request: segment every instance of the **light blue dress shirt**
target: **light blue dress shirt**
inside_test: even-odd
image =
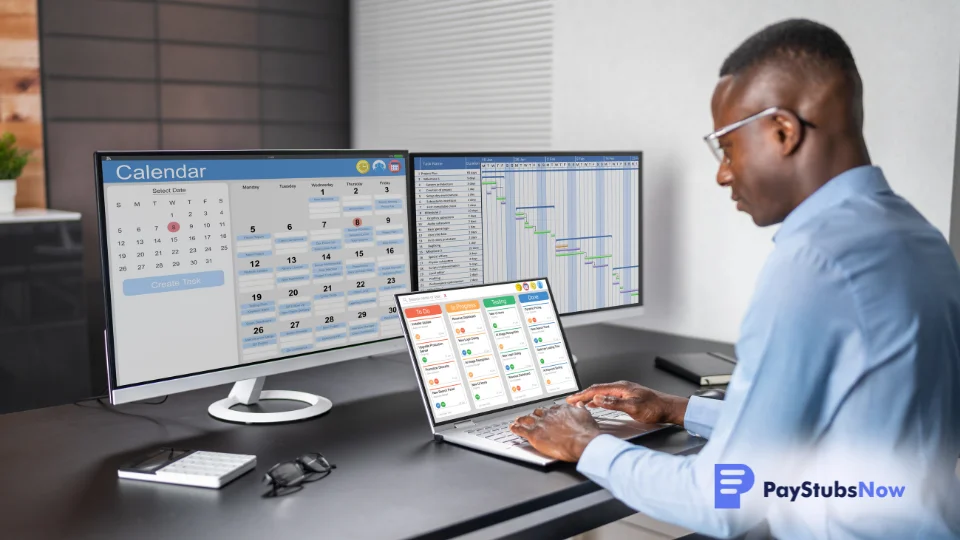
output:
[[[588,444],[577,469],[633,508],[652,517],[713,536],[726,537],[742,534],[765,518],[776,538],[960,538],[960,484],[955,471],[960,453],[960,270],[944,237],[907,202],[892,191],[879,168],[865,165],[842,173],[817,190],[787,217],[774,238],[775,248],[762,271],[737,344],[738,361],[724,401],[691,397],[685,417],[686,429],[709,439],[699,455],[680,457],[657,452],[603,435]],[[765,498],[765,482],[798,487],[805,480],[825,485],[859,486],[858,481],[906,486],[900,498],[861,495],[857,498],[777,497],[774,490]],[[741,497],[741,509],[715,509],[715,464],[746,464],[755,474],[755,485]]]

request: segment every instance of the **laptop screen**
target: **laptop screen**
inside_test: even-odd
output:
[[[425,398],[435,424],[444,424],[543,400],[552,400],[580,389],[547,279],[531,280],[397,295],[404,332],[416,365]]]

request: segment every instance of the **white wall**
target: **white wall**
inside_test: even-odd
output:
[[[359,148],[401,148],[416,151],[470,151],[549,147],[551,134],[552,0],[355,0],[351,3],[353,146]]]
[[[893,188],[912,202],[945,236],[949,230],[960,71],[960,2],[953,0],[793,0],[687,0],[680,2],[645,0],[557,0],[554,13],[553,147],[559,149],[638,148],[644,150],[645,315],[632,324],[678,334],[734,341],[757,275],[772,246],[773,229],[757,229],[746,214],[737,214],[727,191],[715,186],[716,163],[700,138],[713,128],[708,104],[723,58],[747,37],[767,24],[789,17],[807,17],[834,27],[851,46],[865,84],[866,137],[873,161],[884,169]]]

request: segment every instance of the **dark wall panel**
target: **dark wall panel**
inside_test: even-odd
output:
[[[313,0],[259,0],[259,4],[262,8],[267,9],[286,12],[326,16],[336,20],[340,20],[346,16],[346,11],[348,7],[347,2],[335,1]]]
[[[265,14],[260,16],[260,43],[265,46],[293,50],[322,52],[329,49],[329,44],[335,23],[324,19],[307,18],[290,15]]]
[[[164,84],[161,91],[162,119],[206,120],[256,120],[260,117],[259,104],[259,92],[257,88]]]
[[[260,56],[257,50],[207,46],[198,46],[165,44],[160,46],[160,76],[165,80],[217,82],[250,83],[255,84],[259,82],[258,71]],[[303,68],[303,64],[290,66],[291,70]]]
[[[91,389],[91,396],[105,390],[102,331],[104,322],[92,161],[94,149],[346,148],[349,144],[348,0],[40,0],[41,62],[45,99],[44,109],[49,203],[53,208],[80,211],[84,216],[85,277],[87,281],[91,343],[90,368],[104,384]]]
[[[69,119],[124,120],[149,120],[158,118],[157,93],[157,84],[148,82],[127,82],[72,80],[66,79],[45,88],[47,105],[45,113],[51,117],[63,120]]]
[[[182,149],[186,150],[201,149],[253,149],[260,148],[260,135],[261,127],[257,124],[247,124],[231,125],[227,130],[221,125],[195,124],[174,124],[164,123],[162,131],[162,139],[163,147],[167,149]]]
[[[170,2],[181,3],[188,3],[202,5],[222,6],[231,7],[239,7],[254,8],[258,7],[258,0],[159,0],[160,3],[166,3]],[[325,0],[316,0],[322,2]]]
[[[42,38],[41,44],[42,50],[41,69],[44,75],[59,75],[83,78],[100,77],[152,80],[156,78],[156,43],[147,42],[65,37],[55,33],[53,37]]]
[[[331,78],[338,65],[334,57],[339,55],[308,53],[310,54],[271,51],[267,51],[260,54],[260,76],[263,83],[267,85],[287,85],[304,86],[314,88],[332,88]],[[310,69],[303,68],[310,65]]]
[[[258,16],[256,12],[169,4],[159,5],[160,28],[160,40],[185,41],[200,43],[246,45],[255,47],[258,43],[257,36]]]
[[[275,125],[266,125],[263,130],[263,146],[268,148],[291,149],[308,148],[321,149],[347,148],[349,144],[349,134],[344,125],[317,126]]]
[[[155,7],[148,3],[126,2],[111,0],[91,0],[87,1],[67,0],[43,0],[47,7],[42,12],[42,23],[45,31],[104,37],[139,38],[155,38]]]
[[[328,92],[322,91],[293,89],[264,89],[262,93],[263,103],[263,119],[269,121],[290,122],[305,121],[325,124],[345,122],[349,114],[343,104]]]

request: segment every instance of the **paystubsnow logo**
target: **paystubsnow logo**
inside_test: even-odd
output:
[[[749,491],[755,483],[754,472],[748,466],[741,464],[715,464],[715,508],[734,509],[740,508],[740,495]]]
[[[779,485],[768,481],[763,483],[764,499],[774,495],[779,498],[795,502],[798,497],[807,498],[903,498],[906,486],[898,485],[876,485],[874,481],[866,482],[861,481],[856,485],[842,486],[836,479],[832,485],[822,485],[816,482],[806,481],[798,485]],[[715,464],[715,508],[732,509],[740,509],[740,496],[750,490],[755,482],[754,472],[747,466],[742,464]]]

